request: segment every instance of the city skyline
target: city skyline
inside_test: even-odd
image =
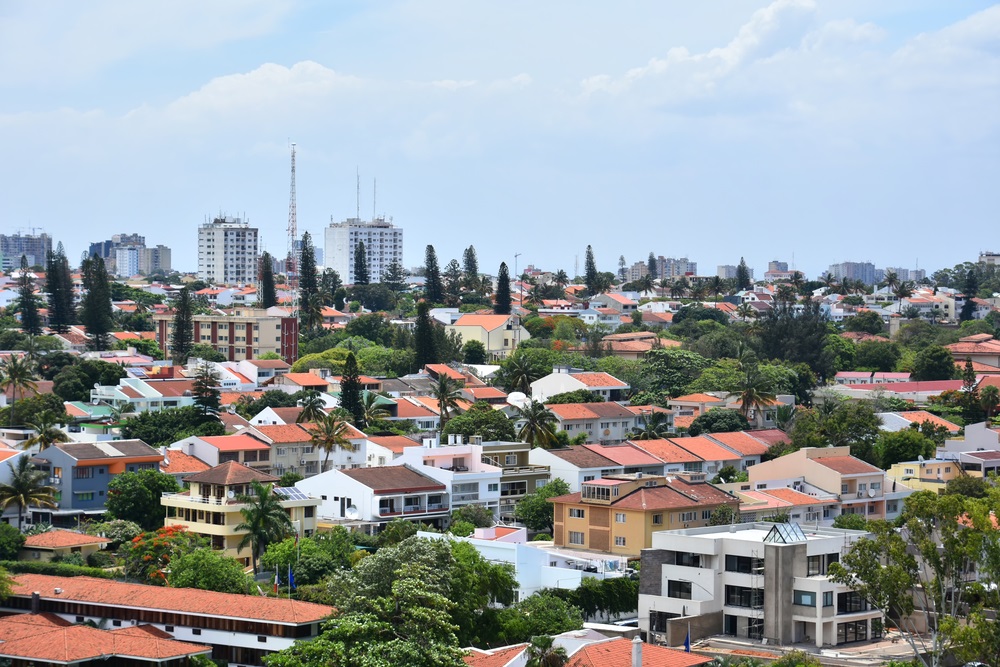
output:
[[[92,243],[125,229],[173,247],[175,268],[195,270],[198,225],[220,212],[243,217],[261,230],[261,248],[283,257],[288,204],[290,142],[298,143],[298,227],[318,241],[331,221],[387,215],[407,233],[406,268],[422,264],[424,245],[434,244],[442,264],[475,244],[483,272],[494,273],[500,261],[571,271],[592,244],[601,270],[616,271],[619,254],[631,265],[649,254],[691,258],[705,275],[742,257],[760,274],[771,259],[784,260],[811,278],[843,260],[934,270],[972,259],[989,247],[996,206],[993,179],[1000,163],[1000,52],[1000,6],[988,3],[771,1],[733,1],[707,7],[637,2],[619,6],[511,3],[499,8],[448,2],[326,5],[305,3],[161,4],[139,11],[127,3],[42,5],[15,2],[0,19],[0,141],[10,157],[0,172],[8,186],[0,211],[4,230],[42,228],[76,257]],[[928,234],[960,224],[965,232],[962,245],[928,243]]]

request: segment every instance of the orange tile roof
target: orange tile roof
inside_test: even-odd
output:
[[[882,470],[857,458],[850,456],[830,456],[832,457],[814,458],[812,460],[839,473],[845,474],[883,473]]]
[[[675,398],[671,398],[669,402],[707,403],[723,403],[724,399],[704,393],[696,393],[694,394],[680,396]]]
[[[419,446],[419,443],[414,442],[413,440],[404,436],[374,436],[367,439],[374,444],[385,448],[396,454],[402,454],[404,448],[409,447]]]
[[[227,406],[232,405],[244,397],[248,397],[253,400],[257,400],[263,396],[263,391],[239,392],[228,392],[224,391],[220,393],[220,402],[222,406]]]
[[[209,470],[212,467],[207,463],[199,459],[180,450],[172,449],[167,449],[164,462],[160,463],[160,471],[164,473],[174,475],[196,473]]]
[[[278,482],[279,478],[234,461],[228,461],[202,472],[198,472],[184,479],[185,482],[196,482],[202,484],[211,484],[227,486],[250,483],[257,480],[263,484]]]
[[[639,447],[667,463],[695,463],[703,461],[698,456],[680,447],[665,439],[654,439],[650,440],[632,441],[635,446]]]
[[[735,461],[742,457],[711,440],[705,436],[695,436],[697,437],[679,438],[670,439],[670,442],[696,455],[705,461]]]
[[[458,318],[453,326],[460,326],[481,327],[488,331],[492,331],[507,325],[510,315],[491,315],[465,314]]]
[[[627,387],[628,384],[607,373],[601,372],[590,372],[588,373],[573,373],[570,377],[579,381],[588,387]]]
[[[281,624],[297,624],[314,622],[324,619],[334,611],[333,607],[283,598],[274,598],[255,595],[240,595],[192,589],[149,586],[88,577],[62,577],[34,574],[18,574],[13,576],[12,595],[30,597],[33,591],[39,592],[42,598],[136,609],[152,609],[208,616],[255,620]],[[55,588],[62,588],[62,593],[54,594]]]
[[[33,548],[52,549],[111,543],[109,539],[102,537],[88,535],[67,530],[54,529],[46,532],[29,536],[25,539],[24,546]]]
[[[662,461],[649,453],[631,444],[626,443],[619,445],[586,444],[582,446],[610,460],[619,465],[626,466],[646,466],[662,464]]]
[[[767,444],[758,440],[747,432],[737,432],[715,433],[707,434],[708,437],[739,453],[743,456],[757,456],[765,454],[769,448]]]
[[[941,417],[926,411],[920,410],[903,412],[896,413],[902,418],[915,424],[920,424],[928,422],[936,426],[941,426],[947,429],[951,433],[957,433],[961,427]]]
[[[800,492],[790,488],[776,488],[774,489],[764,489],[761,492],[779,499],[794,506],[805,506],[816,505],[818,502],[815,497]]]
[[[292,373],[290,372],[280,376],[295,384],[300,386],[319,387],[319,386],[328,387],[329,383],[325,380],[317,375],[312,373]]]
[[[513,660],[521,654],[527,648],[528,644],[519,644],[490,650],[473,649],[470,653],[463,657],[464,662],[471,667],[505,667]]]
[[[265,425],[253,426],[252,428],[270,440],[275,444],[296,443],[308,442],[312,437],[301,424],[288,424],[286,425]]]
[[[221,451],[268,450],[269,445],[248,435],[240,434],[217,436],[199,436],[200,439]]]
[[[501,390],[495,387],[484,386],[482,387],[469,387],[465,389],[470,392],[475,399],[506,398],[507,394]]]
[[[432,410],[421,404],[416,404],[404,398],[397,401],[397,416],[402,419],[410,419],[436,417],[438,412]]]
[[[555,416],[561,420],[575,420],[596,419],[597,415],[587,406],[590,404],[580,403],[573,403],[571,404],[546,404],[546,406]]]
[[[445,364],[428,364],[424,367],[436,376],[444,375],[454,380],[463,381],[465,380],[465,376],[461,373]]]

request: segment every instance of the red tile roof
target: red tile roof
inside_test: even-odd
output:
[[[850,456],[830,456],[832,457],[815,458],[811,460],[842,474],[863,474],[880,473],[884,471],[857,458]]]
[[[587,644],[574,653],[564,667],[632,667],[632,641],[625,638],[617,638],[606,641]],[[710,657],[652,644],[644,643],[642,647],[642,667],[691,667],[706,664],[712,661]]]
[[[457,327],[460,326],[481,327],[489,332],[506,326],[510,316],[506,315],[492,315],[464,314],[452,325]]]
[[[739,453],[743,456],[758,456],[766,453],[768,449],[768,445],[756,439],[750,434],[743,432],[729,432],[725,433],[709,433],[708,437]]]
[[[614,467],[616,463],[608,458],[583,446],[573,446],[565,449],[552,449],[549,453],[579,468],[605,468]]]
[[[419,443],[414,442],[413,440],[404,436],[379,436],[375,437],[369,437],[368,440],[374,444],[385,448],[396,454],[402,454],[404,448],[409,447],[419,446]]]
[[[253,481],[258,481],[265,484],[277,482],[279,478],[259,471],[237,462],[228,461],[203,472],[188,477],[183,481],[227,486],[234,485],[247,484]]]
[[[669,402],[700,403],[723,403],[724,399],[709,394],[701,393],[694,393],[696,394],[685,395],[670,399]]]
[[[471,649],[473,650],[463,658],[466,664],[472,667],[505,667],[513,660],[521,654],[527,648],[528,644],[519,644],[490,650]]]
[[[262,425],[250,427],[276,444],[293,443],[301,443],[308,442],[312,437],[301,424],[289,424],[285,425]]]
[[[165,455],[165,459],[160,465],[160,471],[167,474],[174,475],[195,473],[207,471],[212,467],[209,464],[199,459],[180,450],[174,449],[167,449]]]
[[[694,437],[669,439],[672,443],[696,455],[705,461],[734,461],[740,459],[740,455],[733,452],[711,440],[705,436],[698,436]]]
[[[24,546],[32,548],[52,549],[105,544],[112,541],[103,537],[88,535],[67,530],[54,529],[46,532],[29,536],[25,539]]]
[[[643,450],[631,444],[610,445],[592,444],[586,444],[582,446],[622,466],[646,466],[662,464],[662,461]]]
[[[102,604],[125,608],[162,610],[206,616],[256,620],[281,624],[297,624],[314,622],[324,619],[334,611],[333,607],[283,598],[275,598],[252,595],[231,594],[192,589],[149,586],[88,577],[62,577],[34,574],[13,575],[12,595],[30,597],[33,592],[38,591],[43,599],[56,599],[91,604]],[[54,591],[57,587],[63,590],[58,595]]]
[[[961,427],[943,418],[926,411],[920,410],[910,411],[896,413],[902,418],[915,424],[920,424],[928,422],[936,426],[941,426],[947,429],[951,433],[957,433]]]
[[[621,387],[627,387],[628,384],[607,373],[601,372],[589,372],[587,373],[573,373],[569,376],[579,381],[588,387],[595,388],[612,387],[616,388]]]
[[[327,381],[315,374],[311,373],[287,373],[279,377],[285,378],[286,381],[293,383],[299,386],[312,387],[321,387],[325,388],[330,385]]]
[[[639,447],[660,459],[666,463],[674,464],[681,463],[695,463],[702,462],[701,458],[665,439],[632,441],[635,446]]]
[[[437,481],[405,466],[387,466],[341,470],[340,472],[372,490],[382,493],[393,492],[406,492],[443,490],[447,487]]]
[[[228,452],[233,451],[264,450],[270,449],[269,445],[257,439],[245,434],[233,434],[235,435],[213,436],[199,436],[199,439],[220,450]]]

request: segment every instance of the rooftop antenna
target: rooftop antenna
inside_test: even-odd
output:
[[[360,222],[360,177],[358,168],[356,165],[356,217]]]
[[[296,312],[298,303],[296,259],[297,216],[296,193],[296,167],[295,163],[296,143],[291,143],[291,167],[290,196],[288,213],[286,271],[287,278],[292,294],[292,314]]]
[[[374,221],[376,217],[376,213],[377,207],[376,209],[377,186],[377,178],[373,178],[373,212],[372,221]]]

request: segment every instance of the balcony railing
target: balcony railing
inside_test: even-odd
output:
[[[453,504],[455,502],[479,501],[479,495],[477,491],[476,493],[454,494],[452,497]]]
[[[502,475],[529,474],[547,474],[549,470],[548,466],[528,465],[524,466],[520,466],[502,467]]]

